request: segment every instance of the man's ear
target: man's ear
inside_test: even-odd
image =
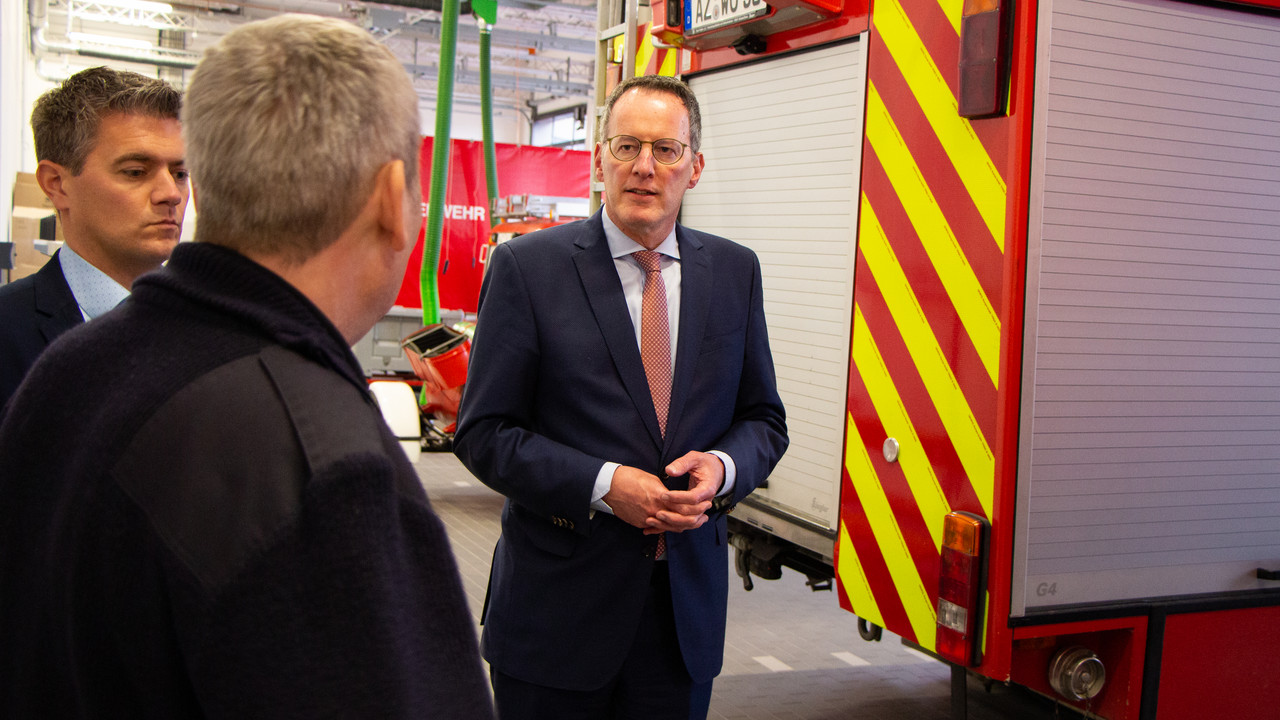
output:
[[[384,235],[389,238],[392,244],[391,249],[397,252],[402,251],[408,243],[416,243],[417,238],[407,238],[406,214],[418,210],[418,206],[412,204],[406,194],[405,166],[403,160],[393,160],[383,165],[376,176],[372,200],[378,204],[377,222]]]
[[[692,164],[693,171],[687,189],[693,189],[697,184],[700,178],[703,169],[705,165],[705,159],[702,153],[699,152],[694,155]]]
[[[37,183],[58,211],[66,210],[69,206],[70,202],[65,185],[67,179],[73,175],[66,167],[46,159],[39,161],[35,173]]]

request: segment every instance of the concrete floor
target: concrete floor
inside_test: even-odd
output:
[[[714,684],[710,720],[942,720],[951,718],[949,666],[902,645],[899,639],[886,631],[881,642],[864,642],[857,633],[856,617],[840,608],[834,592],[812,592],[802,576],[787,569],[779,581],[754,580],[755,589],[747,593],[736,579],[731,582],[724,671]],[[477,623],[484,598],[490,560],[498,534],[502,497],[477,482],[450,453],[427,453],[416,465],[434,507],[445,521],[459,562],[472,611]],[[1031,720],[1081,717],[1074,711],[1022,689],[995,685],[989,693],[978,679],[970,678],[967,711],[969,720]]]

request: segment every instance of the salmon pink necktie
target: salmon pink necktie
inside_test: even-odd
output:
[[[671,358],[669,324],[666,291],[659,264],[660,255],[652,251],[638,251],[632,254],[646,273],[646,280],[643,288],[641,318],[641,355],[660,429],[665,437],[671,385]]]
[[[669,321],[666,291],[660,268],[660,255],[652,251],[638,251],[632,254],[646,274],[642,295],[641,322],[641,355],[660,429],[665,437],[672,377]],[[655,556],[662,557],[666,553],[665,533],[659,533]]]

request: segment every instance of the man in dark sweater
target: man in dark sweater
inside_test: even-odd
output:
[[[141,278],[121,309],[63,334],[36,363],[0,427],[0,718],[492,718],[492,710],[460,579],[441,521],[433,512],[412,467],[381,420],[350,347],[391,305],[420,224],[417,97],[401,65],[367,33],[336,20],[287,16],[237,29],[206,54],[188,89],[182,122],[202,210],[195,243],[178,246],[166,268]]]

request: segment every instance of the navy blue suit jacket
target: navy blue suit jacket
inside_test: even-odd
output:
[[[58,254],[56,253],[37,273],[0,287],[0,414],[36,359],[55,338],[67,330],[83,322],[83,316],[62,272]]]
[[[733,458],[738,472],[732,499],[735,503],[763,483],[787,447],[784,410],[778,395],[763,310],[760,264],[752,251],[725,239],[677,226],[682,276],[679,330],[666,438],[661,435],[622,288],[598,214],[590,219],[520,237],[495,248],[482,289],[469,373],[454,441],[456,455],[483,482],[506,496],[501,535],[493,561],[482,642],[485,658],[503,673],[536,684],[574,690],[597,689],[619,671],[635,634],[653,567],[655,538],[607,513],[588,513],[595,478],[606,460],[637,467],[663,478],[665,465],[690,451],[721,450]],[[726,521],[721,513],[695,531],[668,534],[668,558],[679,641],[686,664],[696,683],[714,679],[722,665],[728,584]]]

